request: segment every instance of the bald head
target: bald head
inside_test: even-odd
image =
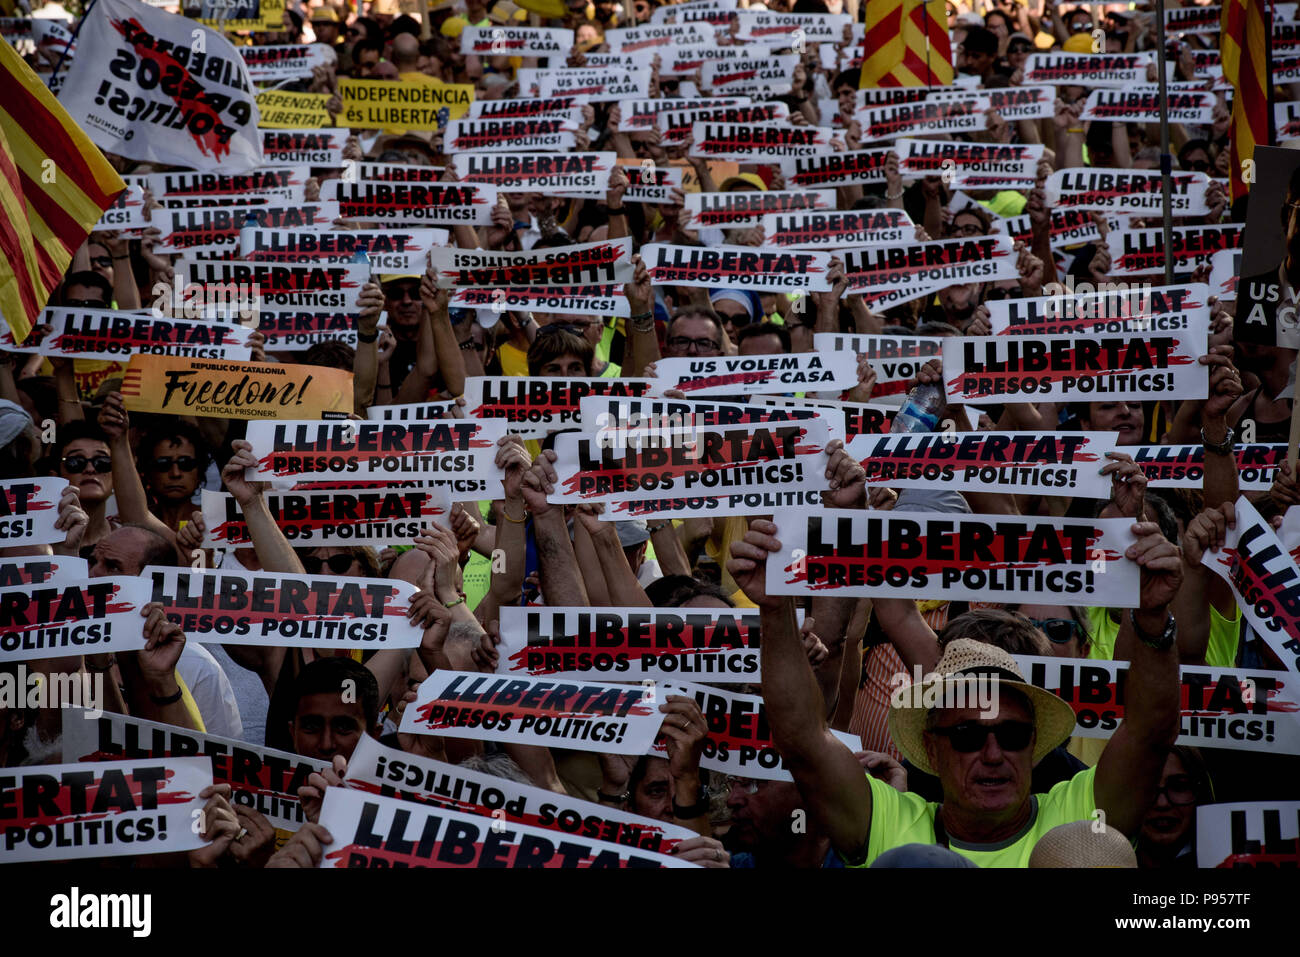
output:
[[[391,47],[391,61],[399,72],[408,72],[418,70],[419,60],[419,42],[415,37],[407,33],[400,33],[393,39]]]

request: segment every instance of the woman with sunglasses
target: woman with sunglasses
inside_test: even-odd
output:
[[[1068,658],[1088,658],[1089,641],[1086,621],[1079,609],[1061,605],[1021,605],[1011,609],[1026,617],[1049,640],[1053,656]]]
[[[90,519],[82,541],[82,551],[85,553],[113,530],[105,510],[114,491],[113,464],[108,437],[98,427],[83,421],[61,424],[51,453],[52,465],[49,474],[63,478],[78,490],[81,505]]]
[[[185,524],[194,508],[194,497],[201,484],[208,462],[205,445],[196,428],[178,422],[149,432],[142,441],[140,447],[139,471],[144,480],[150,504],[150,511],[172,530],[177,532]]]
[[[1174,746],[1167,757],[1156,799],[1143,820],[1136,847],[1139,868],[1193,869],[1198,867],[1196,849],[1196,812],[1198,806],[1215,802],[1213,787],[1202,753],[1194,747]]]
[[[338,546],[330,547],[323,546],[309,549],[295,549],[306,574],[340,577],[356,577],[377,578],[381,577],[377,555],[372,548],[361,546],[348,547]]]

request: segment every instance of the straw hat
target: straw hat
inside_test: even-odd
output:
[[[1117,829],[1104,825],[1098,826],[1094,820],[1082,820],[1060,825],[1048,831],[1036,844],[1027,864],[1032,868],[1138,868],[1135,852],[1128,839]]]
[[[993,683],[995,692],[1005,688],[1015,689],[1027,697],[1032,706],[1036,733],[1032,762],[1035,766],[1047,754],[1071,736],[1075,726],[1075,714],[1069,704],[1051,692],[1028,683],[1012,655],[997,647],[970,639],[957,639],[948,644],[934,670],[919,684],[901,686],[892,695],[888,723],[891,735],[900,752],[917,768],[937,776],[929,760],[924,743],[924,725],[929,708],[925,702],[941,692],[933,686],[941,682],[944,690],[966,684],[967,700],[971,702],[978,683]],[[941,700],[951,700],[945,695],[940,695]]]

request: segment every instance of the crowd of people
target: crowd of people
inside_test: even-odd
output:
[[[841,438],[828,443],[823,505],[875,511],[1126,519],[1134,540],[1123,558],[1140,568],[1140,606],[1130,609],[947,598],[769,595],[765,582],[789,513],[602,521],[602,506],[557,504],[556,436],[500,439],[490,496],[455,502],[450,514],[401,545],[296,547],[272,513],[244,419],[128,412],[120,363],[0,351],[0,478],[56,476],[69,484],[58,505],[63,543],[0,549],[0,563],[46,554],[85,557],[91,576],[142,576],[146,567],[213,568],[407,582],[418,590],[409,618],[425,630],[420,648],[376,651],[197,643],[157,603],[148,605],[142,651],[23,661],[28,670],[105,675],[106,710],[304,756],[325,764],[298,792],[307,820],[290,836],[219,783],[206,792],[205,847],[159,860],[164,866],[313,867],[347,839],[318,823],[324,795],[346,782],[349,760],[362,739],[693,831],[671,853],[706,867],[1029,866],[1035,851],[1059,867],[1072,856],[1048,847],[1066,834],[1081,866],[1104,844],[1125,867],[1197,867],[1197,810],[1217,802],[1296,800],[1296,757],[1284,753],[1194,746],[1181,739],[1180,665],[1288,671],[1245,621],[1238,594],[1202,562],[1233,530],[1241,488],[1232,448],[1248,425],[1257,444],[1288,440],[1296,350],[1236,338],[1231,298],[1211,302],[1207,393],[1195,399],[985,402],[970,423],[955,401],[935,414],[958,431],[1116,433],[1116,446],[1204,446],[1204,482],[1196,489],[1153,488],[1134,457],[1119,450],[1097,464],[1112,483],[1109,500],[990,485],[976,492],[872,484]],[[813,354],[819,333],[939,338],[991,336],[991,306],[1075,283],[1133,282],[1113,269],[1107,214],[1089,215],[1090,238],[1073,244],[1054,234],[1049,177],[1066,168],[1160,168],[1158,123],[1080,119],[1093,85],[1085,78],[1054,85],[1055,103],[1038,119],[1007,119],[990,109],[981,129],[926,139],[1045,147],[1026,189],[956,189],[949,175],[914,175],[892,150],[877,181],[833,186],[836,210],[903,210],[910,244],[1004,235],[1023,215],[1029,232],[1014,239],[1015,278],[958,283],[879,310],[852,289],[843,249],[832,249],[827,290],[800,294],[658,283],[638,254],[619,316],[456,308],[434,265],[413,274],[375,273],[356,296],[354,329],[321,336],[307,351],[278,351],[255,333],[252,360],[352,371],[354,419],[375,407],[455,401],[475,377],[653,379],[664,359]],[[439,671],[498,672],[502,608],[541,606],[750,609],[761,622],[761,680],[719,686],[760,697],[787,775],[757,780],[702,768],[712,725],[693,698],[672,694],[661,702],[663,751],[639,756],[398,731],[421,683]],[[325,44],[334,60],[280,89],[325,94],[332,124],[344,128],[340,78],[472,85],[475,102],[536,97],[519,77],[539,59],[460,52],[465,29],[536,25],[572,31],[572,49],[546,66],[579,67],[609,51],[606,30],[677,19],[659,0],[567,0],[553,9],[501,0],[418,5],[372,0],[363,12],[332,2],[287,5],[280,33],[231,33],[236,45]],[[468,250],[525,251],[628,239],[635,254],[647,245],[771,247],[760,225],[714,227],[693,218],[687,194],[795,190],[788,164],[715,161],[641,123],[616,100],[585,103],[575,151],[612,151],[620,160],[597,199],[504,190],[487,226],[449,226],[449,243]],[[958,86],[973,90],[1017,89],[1033,53],[1165,53],[1174,79],[1214,93],[1212,121],[1171,125],[1176,170],[1209,174],[1208,214],[1176,217],[1177,226],[1244,222],[1244,204],[1230,209],[1229,103],[1221,86],[1198,72],[1194,54],[1217,50],[1215,32],[1180,34],[1158,51],[1152,4],[1064,5],[1000,0],[983,11],[949,1],[946,11]],[[778,124],[832,129],[827,153],[893,146],[863,135],[863,4],[839,0],[740,2],[740,9],[850,18],[836,41],[777,35],[763,41],[772,58],[798,56],[788,82],[752,97],[782,106]],[[177,254],[157,250],[160,229],[91,232],[49,306],[141,312],[176,278]],[[1126,663],[1125,709],[1109,738],[1079,736],[1070,704],[1030,680],[1017,655]],[[440,131],[348,130],[344,160],[441,168],[444,181],[457,179]],[[0,768],[63,762],[56,713],[0,705]],[[955,684],[994,674],[1000,689],[996,719],[977,708],[928,707],[894,691],[914,671]],[[898,406],[914,388],[943,382],[941,359],[929,356],[909,382],[883,396],[878,362],[861,354],[855,385],[832,397],[851,406]],[[202,491],[228,492],[248,525],[250,545],[216,550],[205,538]],[[648,99],[710,99],[704,74],[670,72],[667,47],[652,59]],[[1269,490],[1244,493],[1276,530],[1300,496],[1294,474],[1282,463]],[[682,170],[668,201],[631,201],[628,170],[643,164]],[[721,47],[745,44],[734,2],[690,2]],[[301,201],[314,202],[345,169],[313,167]],[[109,153],[122,175],[173,171]],[[1205,283],[1210,267],[1179,267],[1176,283]],[[1131,217],[1124,228],[1160,225],[1158,217]],[[1283,276],[1300,282],[1300,263],[1284,260]],[[54,331],[38,325],[28,346]]]

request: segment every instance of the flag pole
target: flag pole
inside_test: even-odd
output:
[[[1174,284],[1172,222],[1172,157],[1170,153],[1170,136],[1169,131],[1166,44],[1165,22],[1164,17],[1165,5],[1164,0],[1156,0],[1157,54],[1156,58],[1159,106],[1159,117],[1161,148],[1160,167],[1162,175],[1163,241],[1165,255],[1165,285]]]
[[[68,55],[69,51],[97,0],[91,0],[84,9],[82,15],[64,48],[47,83],[47,88],[52,89],[52,85]]]

